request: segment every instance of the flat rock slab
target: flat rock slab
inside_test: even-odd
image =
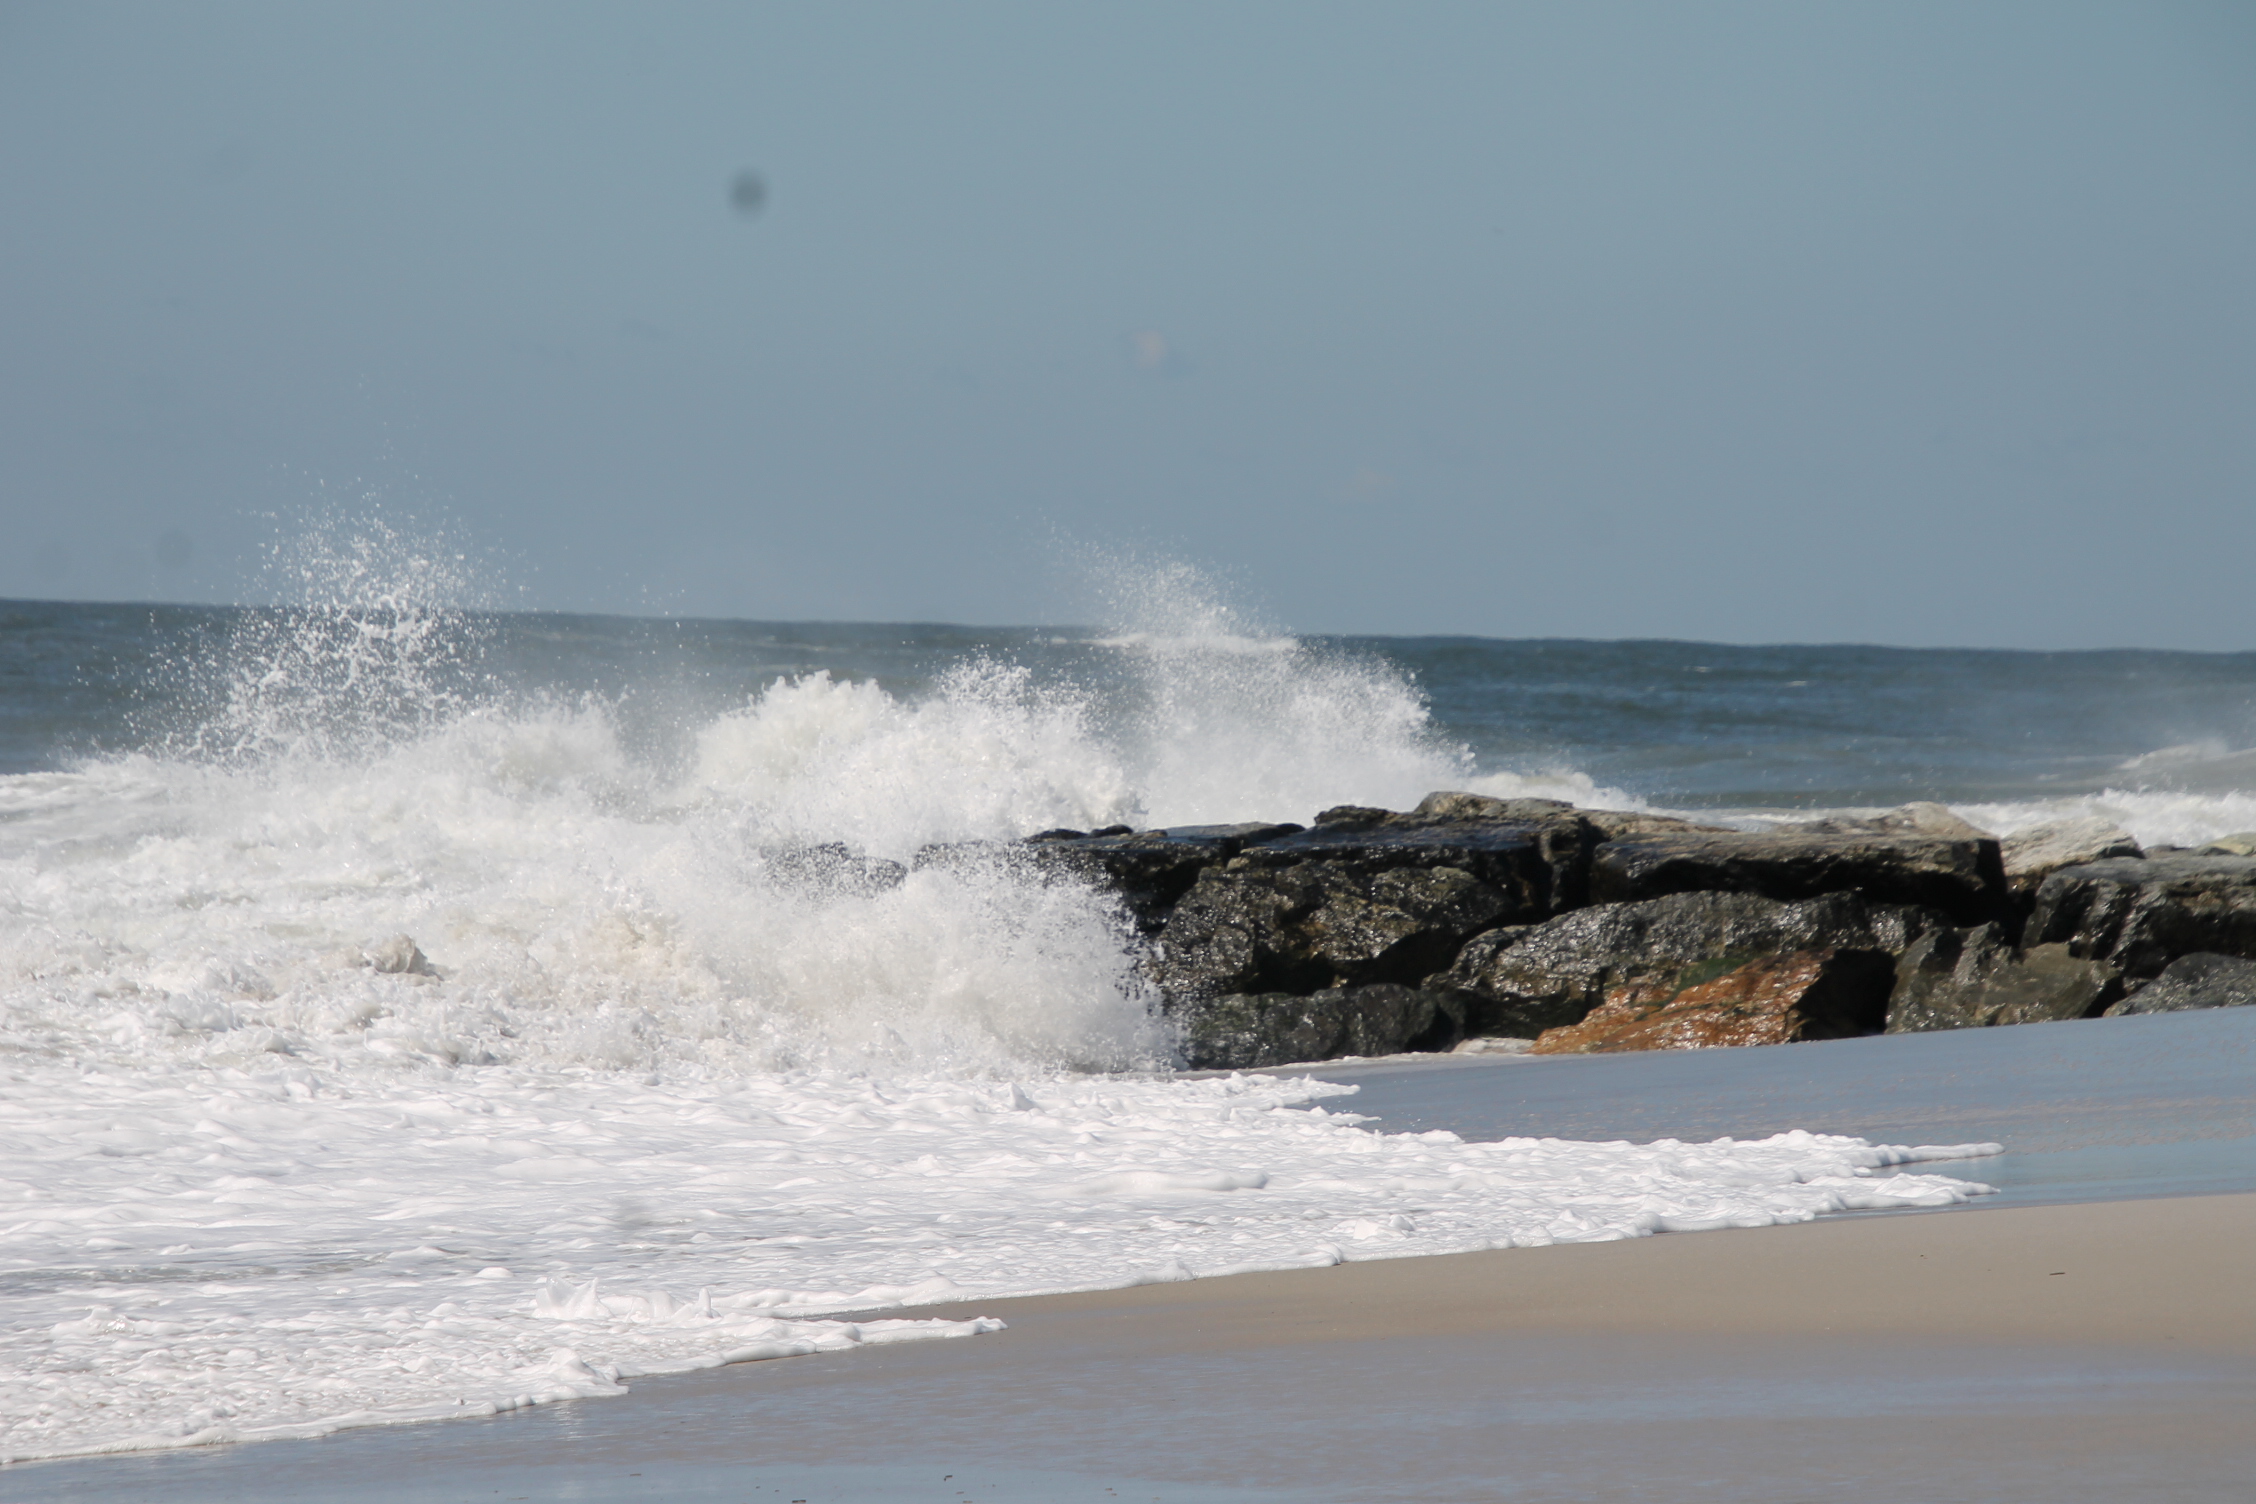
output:
[[[1875,902],[1921,906],[1937,910],[1963,926],[2003,917],[2006,888],[1999,843],[1989,839],[1953,839],[1925,836],[1837,835],[1798,833],[1724,834],[1681,832],[1628,836],[1601,844],[1593,856],[1590,897],[1594,903],[1635,901],[1694,891],[1741,892],[1789,902],[1849,890]]]
[[[2174,958],[2200,952],[2256,959],[2256,857],[2168,855],[2097,862],[2053,871],[2040,886],[2025,935],[2026,944],[2062,943],[2077,957],[2110,961],[2129,977],[2155,977]]]

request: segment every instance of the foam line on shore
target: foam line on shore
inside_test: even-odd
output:
[[[1376,1135],[1348,1115],[1296,1110],[1340,1088],[1259,1076],[1200,1081],[1062,1077],[1003,1084],[810,1072],[671,1085],[616,1073],[471,1069],[395,1083],[281,1072],[181,1071],[164,1080],[17,1065],[0,1108],[0,1265],[10,1277],[0,1364],[16,1378],[0,1395],[1,1453],[15,1458],[232,1439],[616,1392],[620,1378],[862,1341],[974,1334],[980,1298],[1186,1280],[1202,1275],[1804,1221],[1841,1210],[1955,1205],[1987,1188],[1906,1168],[1996,1150],[1994,1145],[1876,1147],[1855,1139],[1793,1132],[1753,1142],[1578,1143],[1533,1137],[1469,1144],[1453,1134]],[[944,1326],[839,1329],[817,1317],[934,1299],[952,1303]]]

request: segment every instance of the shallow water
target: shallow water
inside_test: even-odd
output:
[[[1509,1340],[1437,1337],[1159,1354],[1068,1331],[1064,1341],[998,1361],[946,1348],[814,1358],[671,1381],[615,1405],[568,1407],[408,1431],[347,1433],[318,1442],[51,1464],[0,1472],[0,1500],[24,1504],[128,1497],[156,1504],[275,1504],[313,1497],[423,1504],[551,1499],[621,1504],[671,1498],[818,1504],[968,1499],[1243,1504],[1294,1499],[1352,1504],[1582,1504],[1597,1499],[1635,1504],[1948,1501],[1952,1504],[2210,1504],[2237,1497],[2256,1459],[2244,1422],[2256,1385],[2239,1363],[2068,1345],[1926,1344],[1752,1337],[1733,1341],[1528,1333]]]
[[[1569,1057],[1442,1057],[1429,1063],[1309,1068],[1322,1079],[1359,1088],[1333,1108],[1368,1115],[1373,1129],[1409,1133],[1442,1129],[1475,1139],[1537,1133],[1592,1140],[1763,1138],[1785,1123],[1890,1143],[1993,1141],[2006,1152],[1956,1163],[1953,1171],[1999,1188],[1982,1206],[2256,1190],[2256,1009],[2222,1009],[1739,1049]]]

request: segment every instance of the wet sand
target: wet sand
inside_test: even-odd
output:
[[[2256,1487],[2256,1195],[2235,1195],[1854,1218],[1789,1227],[1336,1266],[1077,1295],[976,1303],[1011,1326],[991,1337],[764,1363],[637,1385],[634,1395],[477,1421],[341,1434],[326,1440],[42,1465],[0,1471],[0,1499],[284,1500],[773,1499],[821,1504],[893,1499],[1732,1500],[2195,1501],[2246,1499]]]

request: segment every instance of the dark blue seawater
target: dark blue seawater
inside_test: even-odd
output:
[[[1678,642],[1369,637],[1307,640],[1311,659],[1361,666],[1411,683],[1431,714],[1426,739],[1470,749],[1477,773],[1578,774],[1660,806],[1776,808],[1891,805],[1916,798],[1984,804],[2055,800],[2111,790],[2150,795],[2230,795],[2256,788],[2256,655],[2137,651],[2054,653],[1835,646],[1732,646]],[[636,619],[574,615],[452,612],[416,645],[426,657],[404,692],[460,705],[594,699],[621,710],[622,732],[657,751],[777,678],[825,672],[912,699],[973,659],[1021,665],[1037,683],[1085,692],[1099,707],[1122,690],[1121,640],[1085,629]],[[291,628],[292,613],[231,608],[0,602],[0,774],[56,769],[81,759],[192,743],[229,690],[227,667],[252,642],[269,672],[268,639]]]

